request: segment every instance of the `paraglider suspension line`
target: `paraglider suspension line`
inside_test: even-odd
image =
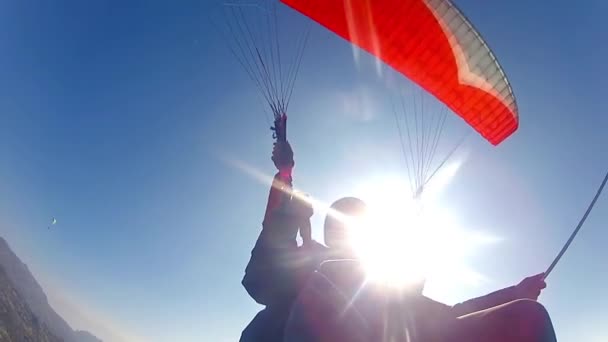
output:
[[[583,225],[598,199],[602,192],[605,186],[608,181],[608,172],[602,182],[595,196],[588,207],[585,213],[581,219],[573,232],[561,250],[548,268],[544,274],[544,278],[547,278],[564,254],[571,244]]]

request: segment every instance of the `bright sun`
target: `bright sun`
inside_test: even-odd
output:
[[[439,282],[462,282],[472,284],[476,283],[483,278],[466,265],[466,259],[481,245],[495,241],[496,239],[466,230],[461,228],[456,217],[452,216],[447,209],[436,206],[430,200],[415,201],[407,196],[407,184],[397,179],[388,180],[384,177],[382,181],[369,183],[360,191],[361,197],[369,206],[369,214],[359,223],[362,227],[353,230],[352,242],[367,271],[370,280],[384,282],[391,285],[405,286],[419,283],[423,280]]]

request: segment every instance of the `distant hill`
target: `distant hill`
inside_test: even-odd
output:
[[[38,319],[30,309],[26,302],[15,288],[2,267],[0,267],[0,342],[59,342],[64,341],[51,333],[46,325]]]
[[[90,333],[86,331],[76,330],[75,333],[78,342],[104,342]]]
[[[29,270],[26,264],[21,261],[10,248],[8,244],[4,239],[0,238],[0,266],[4,270],[6,277],[14,286],[14,287],[38,319],[47,326],[50,332],[65,342],[103,342],[90,333],[82,331],[74,331],[62,317],[54,311],[48,302],[46,295],[41,287]],[[0,342],[17,340],[7,340],[0,338]],[[31,341],[47,341],[35,339]],[[18,340],[21,341],[29,341],[31,340]]]

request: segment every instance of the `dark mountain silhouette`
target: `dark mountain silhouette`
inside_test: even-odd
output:
[[[86,331],[76,330],[75,333],[78,342],[101,342],[103,341],[97,338],[97,337]]]
[[[64,341],[51,333],[46,325],[38,319],[36,315],[32,312],[24,299],[12,284],[3,268],[0,266],[0,342],[59,342]]]
[[[4,270],[6,277],[12,284],[31,311],[38,319],[42,323],[47,326],[51,333],[65,342],[102,342],[91,334],[83,331],[74,331],[64,319],[58,314],[53,309],[49,304],[46,295],[41,287],[29,270],[26,264],[21,261],[10,248],[8,244],[4,239],[0,237],[0,266]],[[13,340],[3,340],[0,336],[0,342],[5,341],[15,341]]]

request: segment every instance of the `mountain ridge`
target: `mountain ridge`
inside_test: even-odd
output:
[[[103,342],[88,331],[76,331],[52,308],[43,289],[32,274],[27,265],[13,252],[8,243],[4,238],[0,237],[0,266],[4,271],[8,279],[14,286],[16,290],[39,320],[44,323],[52,334],[60,338],[65,342]]]
[[[4,269],[0,266],[0,341],[5,342],[65,342],[64,340],[51,333],[45,323],[41,322],[36,315],[32,312],[24,299],[19,293],[8,277]]]

